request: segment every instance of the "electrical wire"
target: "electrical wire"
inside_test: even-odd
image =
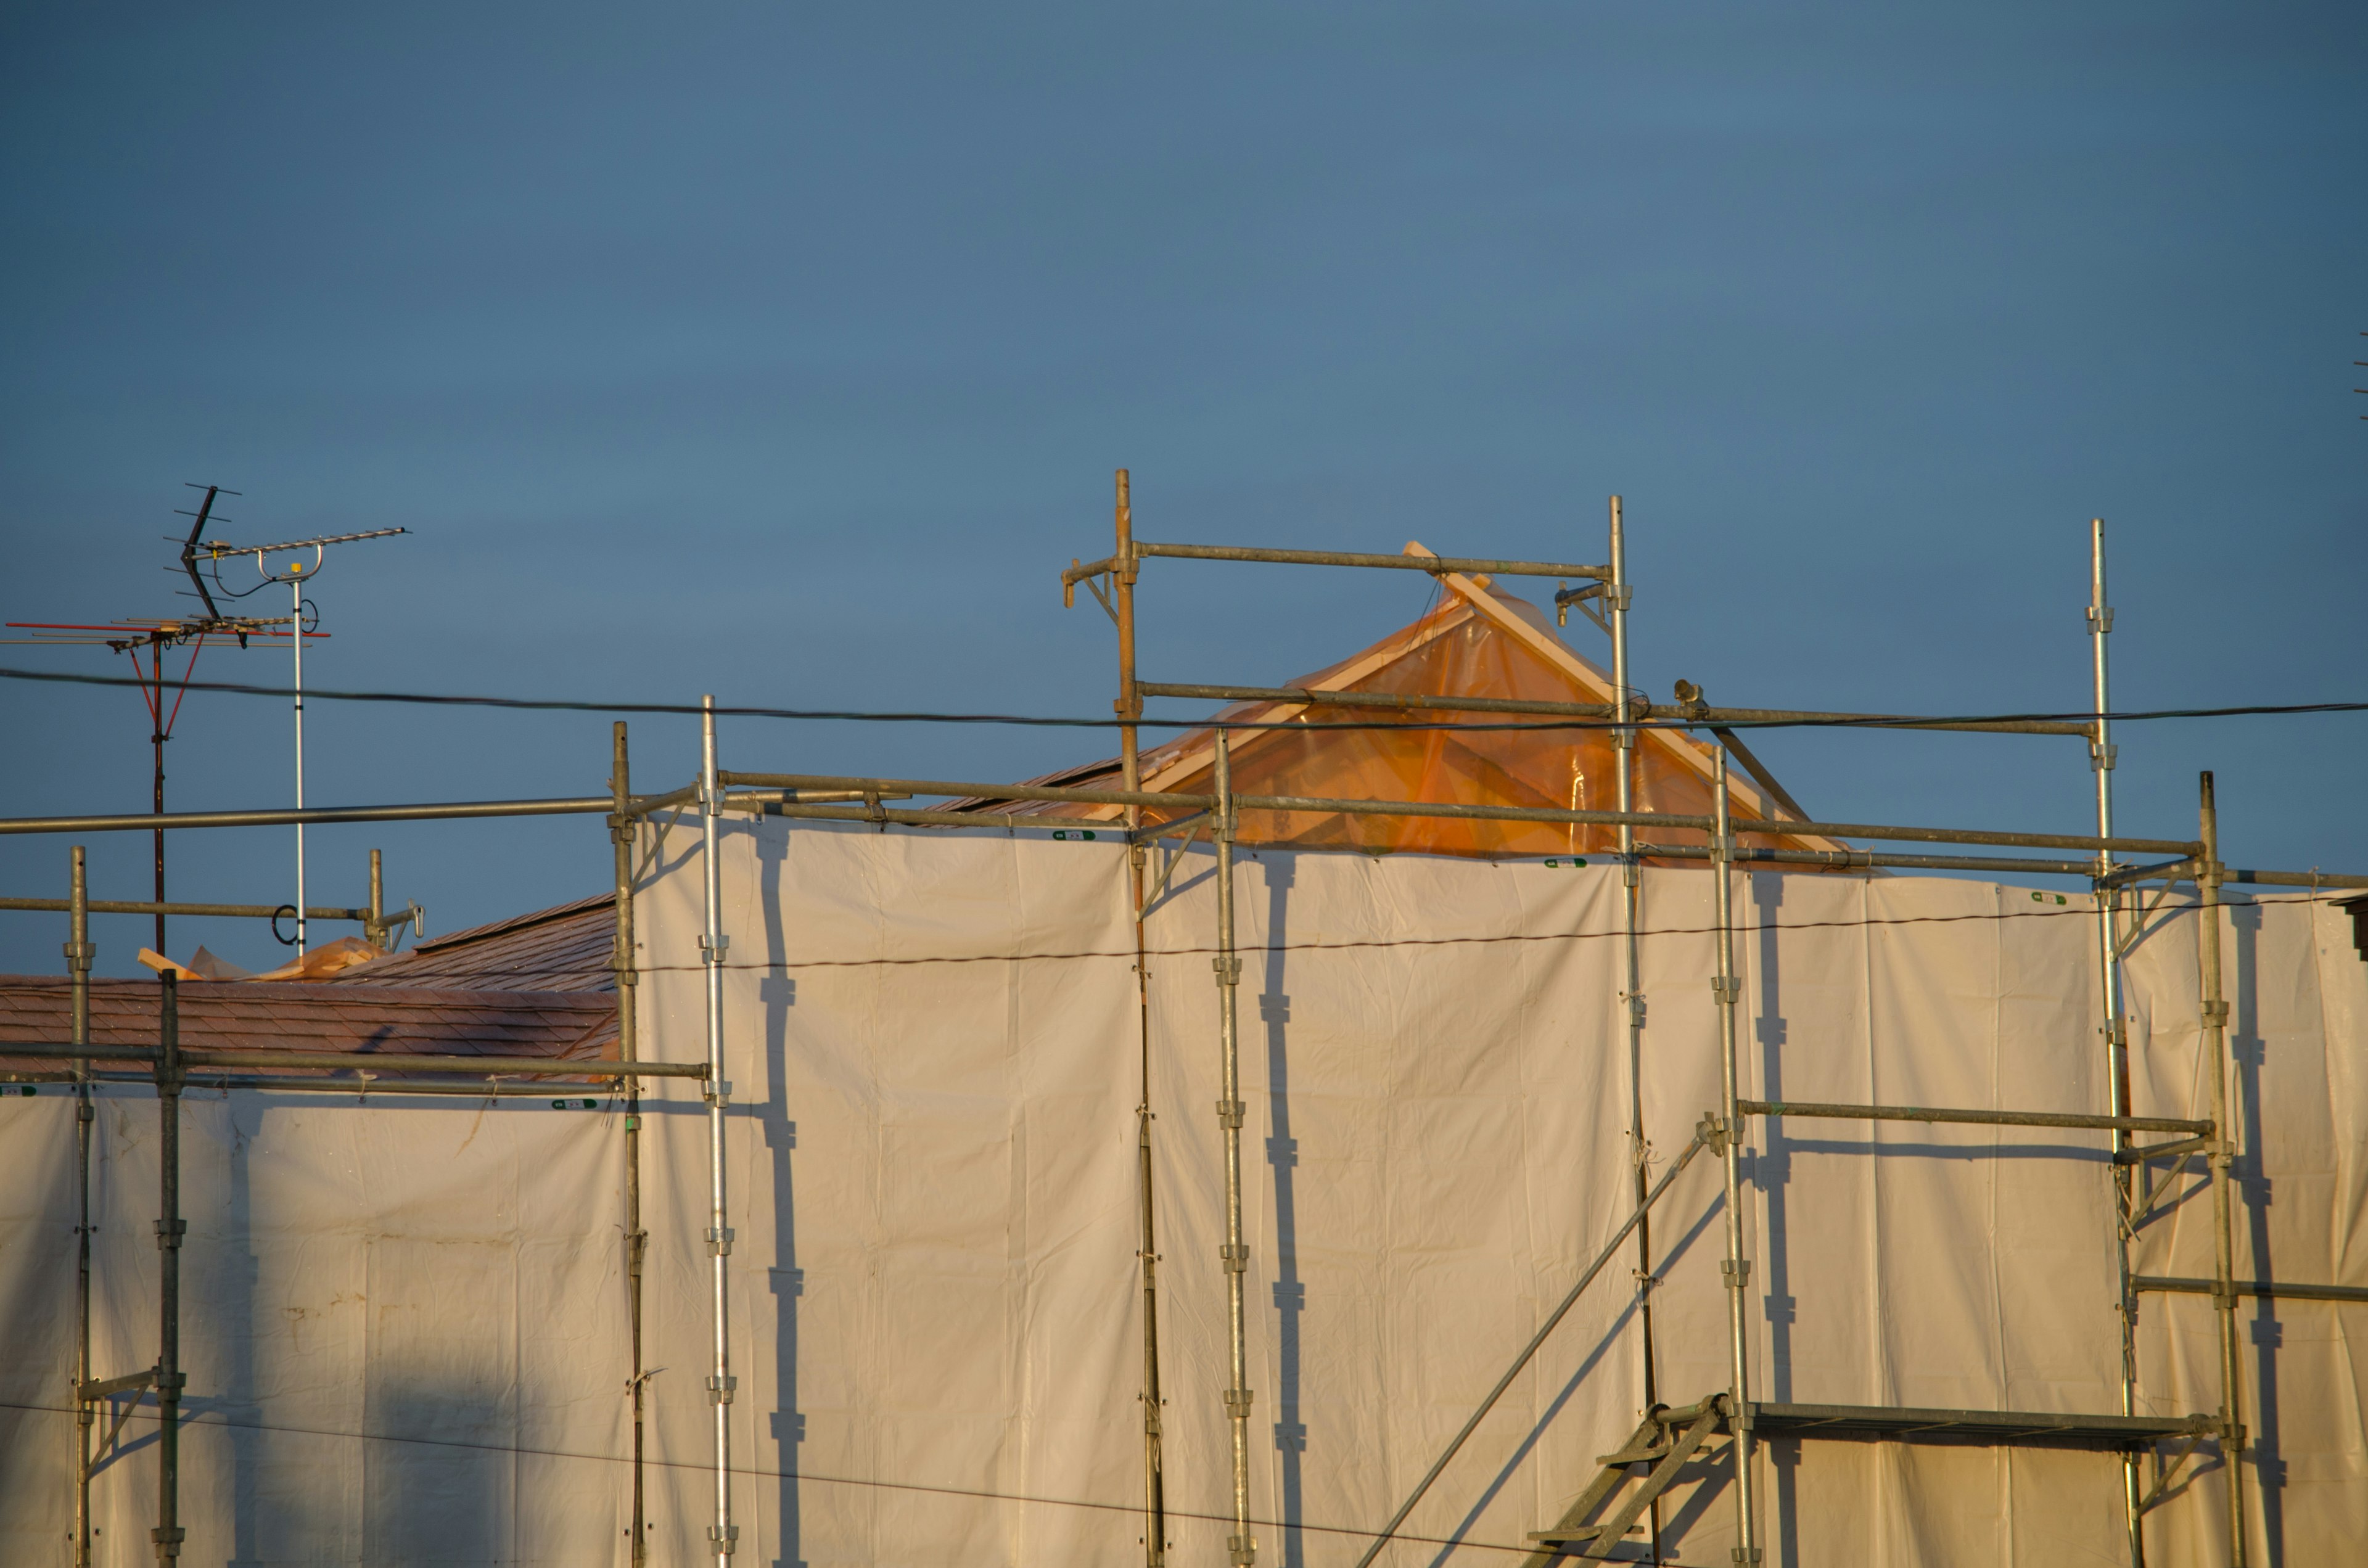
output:
[[[625,701],[532,699],[459,694],[306,688],[305,699],[552,711],[731,717],[884,723],[929,723],[1111,730],[1132,723],[1141,727],[1188,730],[1209,728],[1212,719],[1083,718],[992,713],[796,709]],[[1914,729],[1921,726],[1975,723],[2137,722],[2367,712],[2368,700],[2301,704],[2261,704],[2098,713],[2083,710],[1963,715],[1837,715],[1755,720],[1717,720],[1721,727],[1736,729]],[[1613,720],[1569,718],[1535,721],[1325,721],[1326,729],[1392,731],[1537,731],[1611,730],[1621,727]],[[119,687],[140,684],[125,677],[0,667],[0,680]],[[233,682],[190,683],[186,689],[280,699],[295,697],[294,688]],[[1628,728],[1691,729],[1704,722],[1678,717],[1633,720]],[[1227,721],[1226,727],[1238,730],[1309,728],[1295,721]]]
[[[1086,949],[1010,954],[933,955],[870,959],[726,961],[722,968],[756,973],[806,970],[891,968],[1137,959],[1134,948],[1118,949]],[[1282,954],[1572,942],[1624,937],[1624,932],[1610,930],[1248,944],[1236,942],[1235,950]],[[1738,937],[1769,931],[1850,930],[2066,917],[2093,918],[2094,905],[2067,903],[2064,906],[1929,915],[1884,916],[1736,926]],[[532,965],[490,965],[471,970],[472,976],[529,978],[578,971],[581,967],[544,962]],[[2245,899],[2247,906],[2329,903],[2356,895],[2345,889],[2325,894],[2259,895]],[[1213,946],[1147,949],[1145,959],[1189,958],[1216,954]],[[1715,926],[1645,928],[1636,934],[1640,937],[1715,935]],[[636,973],[704,972],[705,964],[638,963]],[[358,995],[376,987],[349,982]],[[2182,902],[2172,912],[2184,913],[2196,906]],[[453,956],[449,949],[437,955],[439,960]]]
[[[1003,1503],[1017,1503],[1141,1517],[1144,1506],[1138,1501],[1118,1503],[734,1464],[731,1474],[760,1480],[784,1480]],[[183,1429],[203,1426],[367,1442],[416,1445],[501,1455],[586,1460],[615,1465],[630,1464],[629,1456],[395,1434],[377,1434],[199,1415],[184,1415],[178,1425]],[[1370,1540],[1381,1533],[1372,1529],[1271,1518],[1252,1518],[1255,1526]],[[1529,1554],[1536,1547],[1456,1538],[1418,1536],[1400,1531],[1391,1538],[1427,1544]],[[648,1468],[713,1473],[712,1463],[652,1457],[643,1461]],[[1165,1509],[1167,1517],[1231,1526],[1235,1516],[1171,1507]],[[76,1414],[71,1407],[0,1400],[0,1409],[66,1415]]]

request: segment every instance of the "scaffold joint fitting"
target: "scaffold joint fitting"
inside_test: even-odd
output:
[[[1223,1244],[1220,1248],[1221,1259],[1224,1271],[1232,1273],[1246,1272],[1249,1250],[1247,1244]]]
[[[1215,1103],[1216,1112],[1222,1127],[1231,1130],[1238,1130],[1244,1125],[1246,1111],[1246,1103],[1239,1100],[1220,1100]]]

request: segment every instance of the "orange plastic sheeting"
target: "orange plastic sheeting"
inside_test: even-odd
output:
[[[1360,723],[1438,721],[1518,725],[1551,722],[1537,717],[1481,711],[1317,706],[1304,710],[1252,702],[1227,709],[1219,718],[1251,722],[1290,719],[1292,728],[1232,732],[1233,785],[1237,794],[1432,801],[1588,811],[1618,810],[1617,750],[1608,731],[1592,729],[1377,730],[1353,727]],[[1360,691],[1598,704],[1605,699],[1452,595],[1439,609],[1352,658],[1290,684]],[[1607,853],[1617,847],[1617,829],[1606,826],[1246,811],[1240,816],[1241,842],[1498,858]],[[1633,801],[1637,811],[1707,816],[1713,812],[1713,785],[1656,736],[1639,735]],[[1201,728],[1143,754],[1141,775],[1151,788],[1190,793],[1212,790],[1212,730]],[[1702,829],[1639,829],[1643,844],[1702,845],[1709,837]],[[1534,626],[1554,635],[1533,605],[1495,595]],[[1744,835],[1742,842],[1768,846],[1808,846],[1791,837]],[[1108,816],[1107,808],[1048,807],[1053,814]],[[1758,815],[1757,802],[1736,794],[1736,815]],[[1175,820],[1187,813],[1154,811],[1145,821]],[[1378,665],[1343,684],[1338,673]]]

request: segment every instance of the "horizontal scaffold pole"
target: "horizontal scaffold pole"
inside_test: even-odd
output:
[[[719,770],[717,778],[722,786],[792,790],[820,790],[876,798],[924,796],[1001,800],[1026,800],[1113,805],[1205,807],[1214,804],[1214,796],[1165,792],[1128,791],[1008,784],[734,772]]]
[[[1565,703],[1528,699],[1138,681],[1134,688],[1141,696],[1207,700],[1263,702],[1306,706],[1339,706],[1387,710],[1493,712],[1546,717],[1565,717],[1615,727],[1616,711],[1611,704]],[[1660,709],[1639,700],[1632,704],[1632,723],[1677,722],[1691,727],[1748,724],[1781,724],[2093,737],[2094,723],[2050,720],[1952,720],[1908,715],[1726,708]]]
[[[0,819],[0,835],[326,824],[398,821],[512,817],[536,815],[609,813],[613,806],[609,797],[345,807]]]
[[[199,1065],[399,1072],[461,1073],[517,1076],[673,1077],[705,1078],[709,1070],[705,1062],[620,1062],[610,1060],[556,1061],[552,1059],[436,1054],[397,1054],[382,1052],[315,1052],[241,1050],[184,1049],[176,1053],[180,1061]],[[71,1043],[0,1041],[0,1058],[152,1061],[158,1055],[154,1048]]]
[[[1135,541],[1130,549],[1133,557],[1335,566],[1421,571],[1428,573],[1604,580],[1611,574],[1608,565],[1561,563],[1512,560],[1235,547]],[[1120,562],[1116,555],[1090,562],[1073,565],[1063,572],[1064,587],[1112,571]]]
[[[1736,1108],[1744,1114],[1770,1117],[1879,1120],[2190,1133],[2209,1136],[2214,1129],[2210,1121],[2096,1115],[1811,1102],[1738,1100]]]
[[[2238,1281],[2233,1287],[2239,1296],[2353,1302],[2368,1302],[2368,1288],[2270,1281]],[[2206,1278],[2136,1276],[2131,1278],[2131,1286],[2136,1291],[2211,1295],[2216,1288],[2215,1280]]]
[[[351,1077],[287,1076],[245,1073],[192,1071],[183,1074],[184,1085],[193,1088],[331,1095],[372,1098],[397,1096],[539,1098],[564,1097],[582,1085],[560,1083],[523,1084],[494,1079],[430,1079],[370,1076]],[[40,1074],[0,1073],[0,1083],[73,1084],[84,1081],[70,1072]],[[154,1088],[154,1073],[93,1073],[90,1082]],[[613,1085],[603,1088],[602,1093],[613,1093]]]
[[[289,914],[290,906],[170,902],[165,903],[89,900],[84,906],[91,914],[269,918]],[[69,899],[0,898],[0,911],[71,912],[74,906]],[[366,922],[371,918],[367,909],[338,907],[309,907],[304,913],[307,919]]]

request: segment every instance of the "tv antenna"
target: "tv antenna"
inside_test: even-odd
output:
[[[182,564],[211,615],[218,613],[207,582],[229,598],[243,598],[276,583],[290,586],[291,612],[288,621],[293,655],[293,696],[296,810],[304,808],[303,645],[306,638],[318,635],[319,608],[305,597],[305,589],[324,566],[326,546],[408,533],[400,527],[308,538],[254,546],[233,546],[200,539],[204,524],[202,518],[183,545]],[[304,825],[296,824],[295,949],[300,960],[308,949]],[[251,555],[257,580],[251,587],[233,591],[221,581],[222,562]],[[293,555],[275,572],[268,557]],[[311,551],[309,564],[300,552]]]
[[[176,509],[195,521],[186,538],[166,538],[179,546],[179,572],[188,578],[203,614],[173,618],[127,618],[102,624],[7,621],[8,628],[31,631],[31,636],[0,642],[40,645],[103,645],[130,655],[151,721],[154,757],[153,810],[161,816],[165,809],[164,744],[171,738],[197,660],[209,641],[232,640],[245,649],[254,638],[288,638],[294,651],[297,674],[298,806],[302,807],[302,649],[305,640],[327,635],[304,623],[302,587],[297,588],[292,614],[285,618],[222,614],[212,589],[232,599],[246,597],[266,585],[233,592],[220,581],[220,562],[223,558],[254,553],[260,571],[265,553],[312,548],[316,551],[310,575],[320,568],[320,551],[328,544],[408,531],[395,528],[259,547],[226,548],[203,539],[209,524],[232,521],[214,511],[218,498],[242,494],[216,485],[187,485],[204,493],[197,509]],[[165,834],[160,827],[154,834],[154,898],[160,907],[166,900]],[[300,824],[297,913],[299,952],[302,951],[304,926],[302,832]],[[190,651],[178,682],[167,682],[165,653],[184,645]],[[166,952],[166,917],[160,908],[155,916],[155,951]],[[266,573],[267,581],[299,579]]]

